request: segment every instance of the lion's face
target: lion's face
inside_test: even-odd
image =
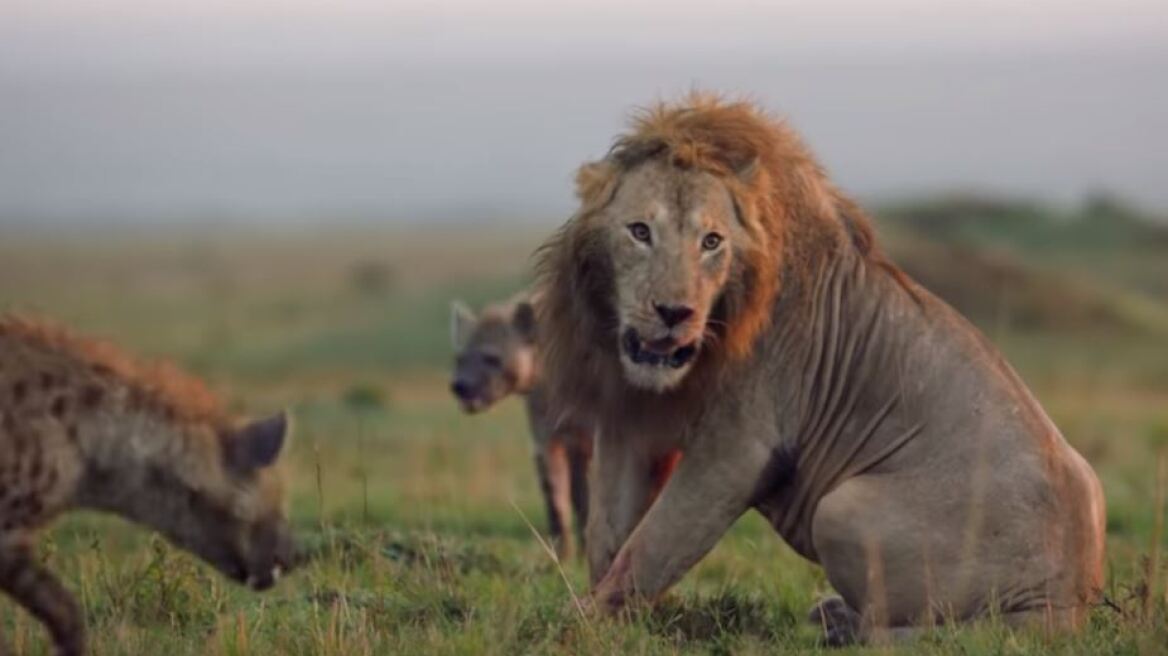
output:
[[[736,214],[734,203],[726,186],[714,175],[700,171],[679,169],[662,162],[648,162],[625,174],[612,200],[598,216],[609,236],[620,358],[627,380],[634,386],[660,392],[680,384],[701,353],[711,315],[732,271],[736,244],[745,238]]]

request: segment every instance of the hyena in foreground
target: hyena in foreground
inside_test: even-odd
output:
[[[55,327],[22,319],[0,317],[0,588],[46,625],[61,655],[84,653],[84,622],[75,599],[32,553],[34,533],[65,510],[88,509],[111,512],[162,532],[171,542],[200,556],[228,576],[259,590],[271,586],[290,562],[292,546],[284,511],[282,483],[274,465],[283,444],[288,426],[284,414],[253,423],[237,424],[221,412],[213,397],[201,384],[166,366],[141,367],[106,344],[74,337]]]
[[[583,546],[583,529],[586,524],[588,501],[587,479],[594,429],[593,423],[569,416],[550,406],[538,372],[537,335],[534,310],[530,299],[521,296],[513,300],[486,306],[478,316],[458,300],[452,304],[452,339],[457,356],[451,389],[465,412],[476,413],[514,393],[524,396],[531,431],[535,446],[535,464],[547,510],[549,529],[560,558],[570,558],[573,552],[571,533],[574,525],[577,541]],[[571,517],[572,509],[575,513],[574,524]]]

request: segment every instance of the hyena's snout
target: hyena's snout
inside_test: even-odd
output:
[[[471,400],[474,395],[474,386],[467,379],[459,377],[453,380],[450,387],[452,394],[459,400],[465,402]]]
[[[257,591],[269,589],[276,584],[281,576],[291,570],[297,563],[295,544],[287,524],[282,521],[259,524],[253,531],[245,581],[245,585]]]
[[[450,385],[450,391],[465,412],[473,414],[486,408],[493,404],[498,397],[498,382],[495,377],[480,371],[470,370],[461,367],[455,374]]]

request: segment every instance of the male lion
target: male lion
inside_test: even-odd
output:
[[[1103,576],[1104,500],[1090,465],[1069,446],[1013,370],[976,328],[889,263],[875,245],[869,218],[833,185],[793,131],[748,104],[695,95],[678,104],[661,104],[641,114],[603,160],[583,166],[576,177],[581,208],[542,249],[539,262],[540,318],[546,377],[554,399],[599,417],[586,548],[593,582],[590,604],[612,612],[633,597],[653,600],[700,560],[745,510],[757,509],[796,551],[821,565],[840,597],[823,602],[811,612],[832,644],[912,633],[911,628],[996,613],[1012,625],[1036,620],[1046,626],[1076,627],[1099,594]],[[660,491],[653,478],[677,450],[682,459]]]
[[[567,560],[573,553],[571,512],[575,513],[576,540],[582,545],[588,506],[587,474],[595,428],[590,422],[566,417],[548,402],[548,395],[538,370],[536,317],[532,299],[525,293],[514,299],[485,306],[478,316],[461,302],[455,301],[451,307],[451,337],[457,354],[451,390],[466,413],[477,413],[514,393],[523,395],[535,450],[535,462],[548,519],[549,529],[559,557]]]

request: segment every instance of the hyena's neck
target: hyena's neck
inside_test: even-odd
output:
[[[539,387],[539,380],[537,376],[533,375],[530,375],[524,378],[517,379],[514,388],[514,393],[525,396],[530,394]]]
[[[115,405],[97,409],[76,427],[76,437],[82,459],[82,476],[74,499],[77,506],[115,513],[129,519],[159,528],[167,521],[155,510],[167,505],[165,498],[176,493],[174,482],[182,480],[177,471],[185,449],[182,426],[150,410],[120,408]]]
[[[513,387],[516,394],[528,395],[540,385],[539,357],[535,349],[526,349],[520,353],[519,364],[516,371]]]

